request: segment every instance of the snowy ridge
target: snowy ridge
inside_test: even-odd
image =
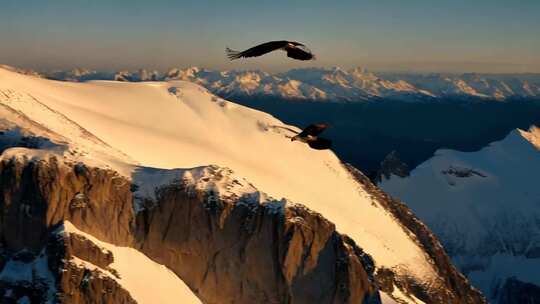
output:
[[[241,199],[239,203],[250,204],[256,204],[271,203],[276,200],[259,191],[250,183],[245,179],[235,174],[231,169],[211,165],[189,169],[171,169],[137,168],[132,175],[133,182],[137,189],[134,193],[135,204],[134,208],[136,212],[150,206],[144,206],[147,204],[152,204],[157,201],[156,193],[161,187],[181,185],[193,193],[207,193],[210,199],[218,198],[222,201],[236,201]]]
[[[396,274],[413,280],[422,285],[437,287],[442,280],[435,270],[431,260],[414,239],[379,202],[361,187],[331,151],[316,151],[299,142],[291,142],[282,126],[292,129],[270,115],[235,104],[214,96],[201,86],[185,81],[150,82],[134,83],[102,81],[79,83],[53,81],[23,75],[0,69],[0,90],[15,92],[22,98],[6,97],[0,104],[15,110],[20,116],[7,116],[7,120],[24,127],[26,132],[39,135],[48,130],[58,136],[50,136],[50,141],[67,148],[54,150],[41,147],[46,156],[52,154],[71,162],[91,163],[96,166],[112,169],[129,178],[139,187],[136,194],[141,198],[151,198],[157,187],[179,180],[209,192],[216,190],[221,197],[246,196],[258,203],[268,202],[278,207],[293,201],[321,214],[336,226],[337,231],[348,235],[364,250],[373,257],[377,266],[392,269]],[[28,149],[14,148],[4,151],[3,156],[10,157],[29,153]]]
[[[10,89],[4,89],[0,88],[0,114],[2,114],[2,118],[0,118],[0,125],[3,129],[20,134],[19,136],[30,136],[39,137],[46,140],[47,146],[40,145],[40,148],[44,148],[50,153],[74,160],[81,159],[88,163],[106,166],[110,162],[116,162],[116,160],[129,161],[126,155],[116,150],[64,115],[42,103],[30,94]],[[5,155],[1,157],[7,157],[9,152]]]
[[[107,73],[82,69],[45,73],[49,78],[74,81],[99,80],[144,81],[169,80],[183,80],[200,84],[216,94],[227,97],[232,96],[262,96],[292,99],[326,101],[352,101],[375,100],[379,98],[393,98],[403,100],[428,99],[448,97],[470,97],[474,98],[503,100],[514,97],[540,97],[540,75],[534,74],[426,74],[404,73],[374,73],[361,68],[346,70],[339,68],[315,68],[295,69],[282,73],[272,74],[262,71],[217,71],[194,67],[184,69],[174,68],[162,74],[156,71],[149,71],[142,69],[133,72],[125,71]]]
[[[433,231],[440,239],[457,266],[467,275],[474,285],[480,288],[495,303],[497,291],[510,277],[540,286],[540,278],[535,270],[540,267],[540,224],[540,191],[537,183],[540,170],[540,152],[538,148],[538,128],[533,125],[529,131],[514,130],[504,139],[475,152],[463,152],[448,150],[438,150],[434,157],[422,164],[411,172],[410,176],[405,178],[393,176],[380,182],[381,188],[405,202]]]

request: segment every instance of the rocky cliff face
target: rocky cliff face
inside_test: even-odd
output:
[[[54,278],[37,291],[20,287],[9,297],[19,298],[37,293],[33,298],[46,299],[48,293],[64,303],[132,303],[130,296],[113,280],[96,271],[72,262],[73,256],[105,270],[114,258],[110,253],[104,252],[82,236],[61,237],[54,230],[65,221],[69,221],[82,230],[110,243],[137,248],[154,260],[172,270],[185,281],[204,303],[357,303],[365,299],[378,300],[377,288],[373,278],[374,265],[371,258],[346,237],[337,233],[334,226],[320,215],[301,207],[285,207],[280,203],[261,206],[245,204],[240,201],[222,201],[212,198],[211,194],[194,192],[180,184],[160,188],[155,207],[135,214],[133,208],[131,183],[110,171],[90,168],[80,164],[67,166],[52,158],[47,161],[3,160],[0,164],[1,214],[0,231],[5,266],[23,252],[31,259],[47,256],[47,270]],[[3,287],[4,291],[21,286],[35,285],[34,278],[30,281],[23,278]]]
[[[115,273],[110,266],[115,257],[109,252],[104,251],[83,236],[58,234],[58,227],[68,220],[79,229],[113,244],[136,248],[155,261],[166,266],[183,279],[203,303],[378,303],[378,289],[391,293],[394,285],[408,285],[407,281],[397,280],[391,270],[376,269],[371,257],[347,237],[336,232],[335,227],[322,216],[299,205],[286,205],[281,201],[259,205],[242,198],[222,200],[209,193],[202,193],[179,182],[156,189],[156,200],[137,214],[133,210],[133,187],[130,181],[109,170],[90,168],[82,164],[65,164],[53,158],[43,161],[9,159],[0,161],[0,209],[0,237],[2,241],[2,287],[5,301],[27,298],[68,303],[134,303],[133,299],[114,279],[102,273]],[[409,226],[420,226],[414,230],[446,279],[446,286],[431,290],[425,286],[401,286],[427,303],[482,303],[482,298],[451,265],[439,244],[425,228],[392,200],[386,200],[390,208]],[[5,279],[9,264],[21,259],[22,254],[27,264],[46,274],[13,280]],[[356,171],[359,181],[375,195],[383,195],[362,175]],[[41,267],[35,266],[38,259],[47,260]]]
[[[61,303],[122,303],[131,304],[136,302],[131,296],[129,292],[123,288],[116,280],[110,277],[110,273],[117,279],[121,278],[111,266],[114,260],[113,254],[109,251],[105,251],[89,240],[82,236],[74,234],[68,235],[58,234],[57,229],[51,231],[46,247],[46,251],[48,256],[49,270],[54,274],[56,284],[55,285],[57,291],[56,300]]]

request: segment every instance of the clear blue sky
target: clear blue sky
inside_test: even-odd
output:
[[[275,71],[296,67],[318,66],[365,67],[376,70],[465,71],[496,72],[540,72],[540,0],[394,0],[362,1],[358,0],[250,1],[172,1],[29,0],[0,0],[0,63],[38,69],[85,67],[97,69],[131,69],[141,67],[163,69],[170,67],[200,66],[219,69],[246,68],[258,68]],[[288,39],[304,42],[318,55],[316,62],[295,62],[278,53],[262,58],[230,63],[225,59],[224,48],[244,49],[265,40]]]

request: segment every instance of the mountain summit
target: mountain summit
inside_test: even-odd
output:
[[[291,142],[282,129],[283,123],[268,114],[250,109],[217,97],[201,86],[185,81],[148,82],[138,83],[99,81],[80,83],[53,81],[0,69],[0,165],[1,249],[0,294],[8,301],[27,299],[34,303],[108,303],[112,302],[137,303],[218,303],[376,303],[380,300],[410,303],[481,303],[484,299],[451,264],[439,243],[406,207],[384,195],[360,172],[344,164],[331,152],[314,150],[299,142]]]
[[[527,302],[531,299],[537,299],[540,292],[540,283],[536,269],[540,269],[540,216],[539,207],[540,189],[537,185],[540,168],[540,129],[533,125],[529,130],[514,129],[503,140],[494,142],[478,151],[472,152],[465,152],[443,149],[437,151],[433,157],[416,168],[406,176],[398,176],[394,174],[382,178],[380,185],[384,190],[407,203],[419,217],[433,229],[458,267],[469,277],[474,285],[480,288],[492,303],[506,303]]]

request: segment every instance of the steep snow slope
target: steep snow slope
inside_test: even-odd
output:
[[[14,113],[21,113],[30,117],[53,133],[62,134],[70,149],[53,152],[82,161],[93,161],[98,165],[111,167],[127,176],[132,176],[138,167],[171,168],[188,168],[212,164],[230,168],[238,175],[249,181],[257,188],[276,198],[284,197],[291,202],[303,204],[320,213],[336,225],[338,231],[349,235],[367,252],[373,256],[378,266],[388,267],[405,276],[409,276],[424,284],[437,284],[438,277],[426,255],[389,213],[357,185],[332,152],[312,150],[302,143],[291,142],[279,127],[284,124],[269,115],[228,102],[214,96],[198,85],[181,81],[137,83],[108,82],[70,83],[39,79],[0,69],[0,101]]]
[[[126,247],[120,247],[100,241],[91,235],[78,230],[75,226],[68,221],[65,221],[57,232],[59,234],[74,234],[82,236],[91,241],[103,250],[107,250],[111,252],[114,258],[114,263],[109,267],[117,271],[119,278],[111,274],[106,270],[101,269],[101,272],[109,273],[109,277],[119,282],[125,289],[129,291],[134,299],[139,303],[201,303],[199,300],[183,282],[171,271],[162,265],[156,263],[135,249]],[[77,263],[84,263],[86,267],[90,269],[99,267],[78,259]]]
[[[502,286],[508,278],[514,277],[521,281],[540,285],[540,276],[537,271],[540,267],[540,187],[538,187],[538,178],[540,170],[540,148],[538,144],[540,130],[534,126],[528,131],[514,130],[502,141],[493,143],[479,151],[467,153],[449,150],[438,150],[435,156],[412,171],[410,176],[403,178],[395,176],[382,181],[380,185],[384,190],[406,202],[425,223],[430,226],[442,241],[449,254],[461,270],[468,275],[474,285],[482,289],[485,294],[495,300]]]

